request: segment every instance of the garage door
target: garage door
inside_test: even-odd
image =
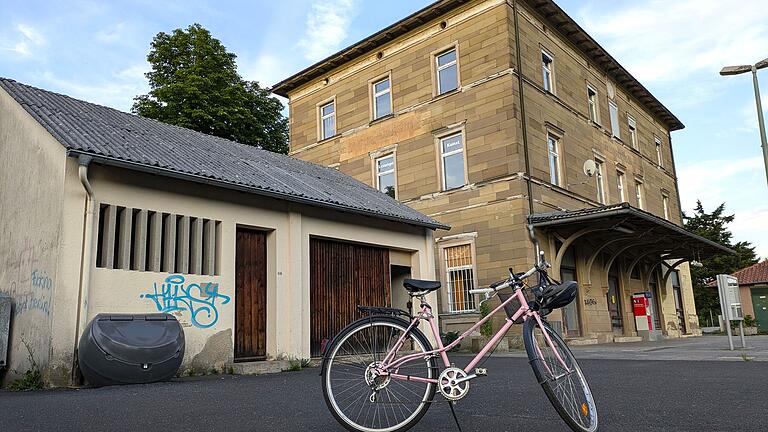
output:
[[[311,353],[313,357],[320,356],[323,340],[330,339],[348,324],[361,316],[357,309],[357,305],[390,306],[389,250],[388,249],[314,238],[310,242],[310,333]]]

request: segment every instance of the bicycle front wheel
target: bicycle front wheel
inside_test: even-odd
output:
[[[419,329],[412,329],[406,333],[408,323],[400,319],[388,317],[372,317],[361,319],[351,324],[336,337],[328,348],[322,375],[322,382],[325,401],[337,421],[351,431],[378,432],[402,432],[416,424],[427,411],[436,392],[436,384],[422,381],[417,378],[437,379],[438,370],[435,358],[425,355],[433,348]],[[397,354],[398,358],[411,354],[424,354],[414,361],[407,363],[395,370],[382,371],[382,360],[402,337],[403,343]],[[390,377],[390,372],[412,378],[407,380]]]
[[[598,424],[597,412],[593,397],[583,373],[571,351],[563,340],[551,327],[547,322],[542,320],[542,327],[538,323],[534,316],[526,320],[524,331],[524,344],[535,375],[546,395],[562,419],[576,432],[593,432],[597,430]]]

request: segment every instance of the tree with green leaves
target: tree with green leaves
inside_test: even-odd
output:
[[[706,286],[719,274],[729,274],[759,262],[754,249],[750,242],[743,241],[732,244],[733,235],[727,225],[735,220],[735,215],[725,215],[725,203],[721,204],[711,212],[706,212],[701,202],[698,200],[692,216],[683,215],[685,228],[691,232],[730,248],[737,254],[724,254],[715,256],[702,261],[703,267],[691,266],[691,273],[695,302],[700,321],[709,321],[709,311],[719,315],[720,307],[718,289]]]
[[[150,89],[149,94],[136,96],[132,109],[133,113],[167,123],[285,154],[288,150],[288,121],[282,114],[283,104],[256,82],[243,80],[237,71],[236,55],[227,51],[223,44],[199,24],[192,24],[186,30],[177,29],[170,33],[160,32],[154,38],[147,58],[151,66],[151,71],[145,74],[149,81]]]

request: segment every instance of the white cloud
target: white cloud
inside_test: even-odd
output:
[[[37,53],[36,49],[45,45],[47,41],[40,32],[35,28],[26,24],[16,24],[14,36],[11,41],[4,41],[0,42],[0,52],[4,51],[9,52],[13,55],[24,57],[30,57]]]
[[[762,155],[748,158],[701,161],[694,164],[680,167],[678,171],[678,179],[683,210],[690,215],[696,204],[696,200],[700,200],[708,212],[722,203],[726,203],[726,213],[735,215],[735,221],[729,226],[734,235],[734,241],[749,241],[755,246],[758,254],[763,257],[768,257],[768,193],[766,186],[765,170]]]
[[[763,52],[768,42],[768,8],[763,0],[741,0],[736,7],[730,6],[719,0],[653,0],[640,5],[602,13],[603,3],[580,10],[580,15],[587,31],[600,41],[607,41],[606,48],[624,63],[630,72],[642,81],[670,81],[681,80],[696,72],[705,71],[714,75],[724,65],[751,63],[761,59],[753,58],[755,52]]]
[[[89,82],[81,80],[72,81],[68,79],[60,78],[50,71],[45,72],[40,76],[40,80],[46,83],[45,87],[72,97],[90,102],[115,108],[128,113],[133,103],[133,97],[148,92],[148,85],[143,75],[144,71],[148,70],[148,66],[134,65],[122,70],[117,71],[112,74],[112,79],[95,82]]]
[[[317,61],[339,50],[347,35],[347,31],[355,12],[356,0],[317,0],[312,5],[311,10],[307,16],[305,33],[298,45],[303,52],[305,58],[311,61]]]
[[[754,95],[750,95],[749,102],[742,107],[741,112],[744,121],[743,130],[746,131],[758,133],[758,118],[756,105]],[[764,111],[768,105],[768,94],[762,93],[760,98],[762,105]]]
[[[269,54],[261,54],[252,61],[245,59],[240,62],[239,70],[244,79],[252,81],[258,81],[261,87],[269,87],[290,75],[292,71],[291,66],[285,60]]]
[[[121,22],[111,25],[110,27],[104,28],[96,33],[95,39],[103,43],[107,43],[107,44],[125,40],[127,36],[127,26],[125,22]]]

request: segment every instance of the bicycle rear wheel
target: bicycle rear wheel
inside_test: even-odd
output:
[[[582,432],[593,432],[597,430],[598,424],[597,410],[593,397],[583,373],[572,353],[563,340],[551,327],[547,322],[542,320],[542,326],[532,317],[526,320],[524,331],[524,341],[529,360],[535,375],[548,398],[560,416],[570,427],[573,431]]]
[[[389,351],[406,332],[408,323],[400,319],[388,317],[373,317],[361,319],[351,324],[336,337],[328,348],[322,373],[322,384],[325,401],[337,421],[351,431],[380,432],[402,432],[416,424],[427,411],[435,395],[436,384],[391,378],[388,373],[395,373],[411,377],[437,379],[438,370],[436,361],[433,357],[414,360],[393,371],[382,373],[377,368]],[[398,358],[408,354],[431,352],[431,345],[421,331],[413,329],[405,335],[403,346],[397,353]]]

